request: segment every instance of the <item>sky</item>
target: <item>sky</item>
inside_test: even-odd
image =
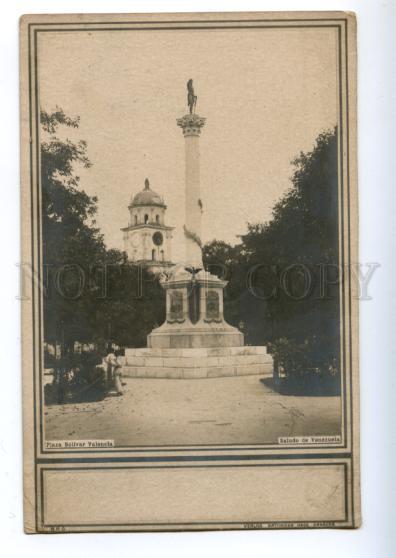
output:
[[[271,219],[272,207],[289,187],[293,169],[291,162],[301,151],[311,151],[319,133],[336,125],[338,120],[337,69],[337,40],[335,28],[281,29],[240,30],[116,31],[48,32],[39,34],[38,50],[39,100],[42,108],[50,112],[58,105],[70,116],[80,116],[80,127],[76,130],[67,129],[65,138],[86,140],[92,167],[88,169],[76,168],[81,187],[89,194],[98,196],[98,223],[108,248],[123,248],[122,228],[128,224],[128,205],[131,197],[143,188],[145,178],[149,177],[151,188],[164,197],[167,205],[166,224],[175,227],[172,249],[174,262],[183,258],[184,190],[184,138],[175,121],[187,112],[186,97],[186,81],[192,77],[198,101],[196,112],[207,119],[200,138],[201,198],[204,205],[202,236],[204,243],[216,238],[234,244],[247,228],[247,222],[263,222]]]

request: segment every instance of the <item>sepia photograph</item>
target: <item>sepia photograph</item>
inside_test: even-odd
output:
[[[21,295],[26,302],[26,352],[33,365],[25,365],[31,434],[38,461],[36,488],[41,498],[35,529],[82,529],[93,513],[92,529],[157,528],[167,520],[178,529],[182,525],[241,525],[235,514],[241,494],[226,507],[224,497],[232,483],[252,491],[251,510],[242,515],[248,528],[264,528],[261,499],[245,459],[275,459],[256,473],[263,476],[260,490],[276,492],[264,521],[306,521],[303,526],[358,526],[357,465],[350,452],[356,443],[357,407],[352,408],[352,379],[357,373],[356,353],[352,356],[352,335],[357,335],[350,268],[356,246],[354,161],[354,16],[338,13],[323,13],[318,17],[255,14],[174,16],[82,16],[26,17],[20,41],[29,64],[25,72],[26,135],[21,135],[26,151],[26,250]],[[142,460],[168,459],[201,460],[202,476],[191,470],[166,473],[176,503],[183,500],[192,474],[198,503],[213,482],[222,495],[211,510],[180,505],[174,516],[158,506],[152,489],[160,479],[150,470],[129,485],[121,466],[112,472],[111,483],[121,482],[135,492],[138,481],[145,502],[137,526],[119,519],[139,512],[120,507],[92,512],[81,504],[68,521],[53,495],[63,492],[72,502],[80,489],[103,485],[102,474],[109,474],[108,465],[92,474],[94,463],[138,463]],[[312,492],[312,508],[291,512],[283,502],[294,474],[301,476],[301,491],[293,500],[303,502]],[[219,459],[241,460],[231,471],[209,469]],[[73,473],[44,467],[44,463],[77,467]],[[85,473],[75,473],[82,462],[89,464]],[[186,475],[180,483],[172,474]]]
[[[259,31],[226,33],[182,32],[177,43],[170,34],[76,33],[69,36],[47,33],[39,39],[40,66],[39,81],[44,287],[44,429],[46,441],[94,439],[114,440],[115,446],[278,443],[280,437],[325,436],[341,442],[340,343],[338,268],[338,118],[336,30],[291,29],[265,34]],[[230,54],[238,48],[238,59]]]

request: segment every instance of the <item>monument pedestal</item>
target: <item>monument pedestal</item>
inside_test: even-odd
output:
[[[199,271],[196,275],[191,275],[183,266],[176,266],[167,277],[162,279],[161,284],[166,291],[166,319],[163,325],[155,329],[148,336],[148,347],[165,349],[180,348],[237,347],[244,345],[243,334],[225,322],[223,312],[223,292],[226,282],[203,270]]]
[[[128,377],[191,379],[249,375],[272,375],[273,360],[264,346],[244,346],[244,338],[241,332],[225,322],[223,314],[223,292],[226,282],[203,270],[193,276],[181,266],[175,266],[170,275],[162,277],[161,284],[166,291],[166,319],[163,325],[153,330],[148,336],[148,348],[126,349],[123,374]]]

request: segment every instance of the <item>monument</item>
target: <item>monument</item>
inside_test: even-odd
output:
[[[204,269],[202,258],[201,226],[203,205],[200,190],[200,168],[199,139],[206,120],[195,112],[197,101],[194,91],[192,79],[187,82],[189,113],[178,119],[177,124],[182,130],[185,146],[185,223],[184,228],[185,250],[185,261],[173,267],[161,274],[160,282],[166,293],[166,318],[164,323],[149,334],[147,340],[147,349],[126,349],[125,356],[124,375],[135,377],[200,378],[272,373],[273,364],[272,357],[268,355],[264,346],[244,346],[243,334],[225,321],[223,309],[223,291],[227,283]]]

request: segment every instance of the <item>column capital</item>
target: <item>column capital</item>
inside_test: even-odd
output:
[[[200,116],[196,114],[187,114],[182,117],[177,119],[177,125],[182,128],[184,136],[199,136],[202,128],[205,124],[206,118]]]

